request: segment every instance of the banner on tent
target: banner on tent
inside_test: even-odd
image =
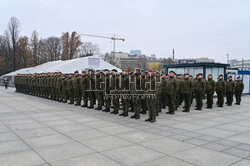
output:
[[[88,66],[91,67],[99,67],[100,65],[100,58],[88,58]]]

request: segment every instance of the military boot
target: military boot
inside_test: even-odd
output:
[[[135,118],[136,119],[140,119],[140,115],[136,115]]]
[[[136,116],[136,115],[135,113],[132,117],[131,115],[131,118],[135,118]]]
[[[114,110],[110,113],[113,114],[118,114],[118,110]]]
[[[140,113],[141,114],[146,114],[147,112],[147,111],[143,109]]]
[[[144,120],[147,122],[149,122],[153,119],[150,117],[147,119]]]

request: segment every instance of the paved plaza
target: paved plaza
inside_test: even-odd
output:
[[[151,166],[241,166],[250,166],[250,96],[242,96],[242,104],[230,107],[218,108],[217,107],[212,110],[204,109],[201,111],[194,111],[194,103],[190,113],[182,113],[180,107],[175,116],[166,114],[166,109],[161,112],[155,124],[144,122],[148,115],[143,115],[140,120],[121,117],[112,114],[88,109],[32,96],[16,93],[12,87],[7,90],[0,86],[0,166],[120,166],[128,166],[138,165]]]

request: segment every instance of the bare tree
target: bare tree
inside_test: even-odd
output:
[[[15,17],[12,17],[10,20],[9,24],[8,22],[8,31],[10,39],[13,52],[13,58],[12,56],[13,62],[13,70],[16,70],[16,58],[17,44],[19,36],[19,28],[20,24],[19,20]]]
[[[80,47],[82,43],[81,40],[80,35],[77,35],[77,33],[75,31],[71,33],[71,37],[69,43],[70,48],[69,51],[69,55],[70,59],[75,58],[79,50],[79,45]]]
[[[63,48],[62,53],[62,60],[66,60],[69,59],[69,39],[70,37],[68,32],[64,32],[66,33],[63,33],[61,37],[62,43],[62,50]]]
[[[81,45],[80,52],[80,57],[88,56],[93,55],[97,53],[99,53],[99,45],[95,44],[93,44],[90,42],[85,42]]]
[[[35,65],[41,64],[39,63],[40,57],[38,55],[38,51],[39,45],[38,47],[39,43],[38,34],[36,31],[33,31],[30,41],[30,47],[32,51],[32,57],[33,55]]]
[[[165,65],[172,64],[173,63],[172,59],[169,57],[170,58],[165,59],[167,58],[163,58],[162,64],[167,64]]]
[[[50,37],[46,39],[45,38],[44,42],[46,50],[46,53],[45,53],[48,59],[48,61],[50,61],[59,60],[61,57],[61,42],[60,38],[56,37]]]
[[[17,68],[22,68],[34,66],[34,59],[32,55],[32,52],[29,47],[29,41],[28,37],[24,36],[24,37],[19,38],[18,43],[17,52],[16,56],[17,55],[16,59],[17,59],[19,63],[17,64]]]
[[[62,54],[62,59],[64,60],[71,59],[76,57],[78,52],[79,52],[79,46],[81,46],[82,42],[81,43],[80,35],[78,35],[75,31],[71,33],[71,35],[70,37],[68,32],[63,33],[61,38],[62,40],[63,49]]]

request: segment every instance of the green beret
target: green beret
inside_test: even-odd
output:
[[[189,73],[185,73],[185,75],[189,75]]]
[[[112,72],[117,72],[117,70],[116,69],[112,69]]]
[[[204,75],[201,73],[196,74],[199,76],[200,75]]]
[[[242,77],[238,76],[237,79],[241,78]]]
[[[232,78],[232,76],[227,77],[230,78]]]
[[[74,74],[79,73],[78,70],[74,72]]]
[[[104,71],[109,71],[109,69],[104,69]]]
[[[89,69],[88,72],[91,72],[89,71],[93,72],[93,69]]]
[[[168,72],[171,73],[177,74],[172,70],[170,71]]]

